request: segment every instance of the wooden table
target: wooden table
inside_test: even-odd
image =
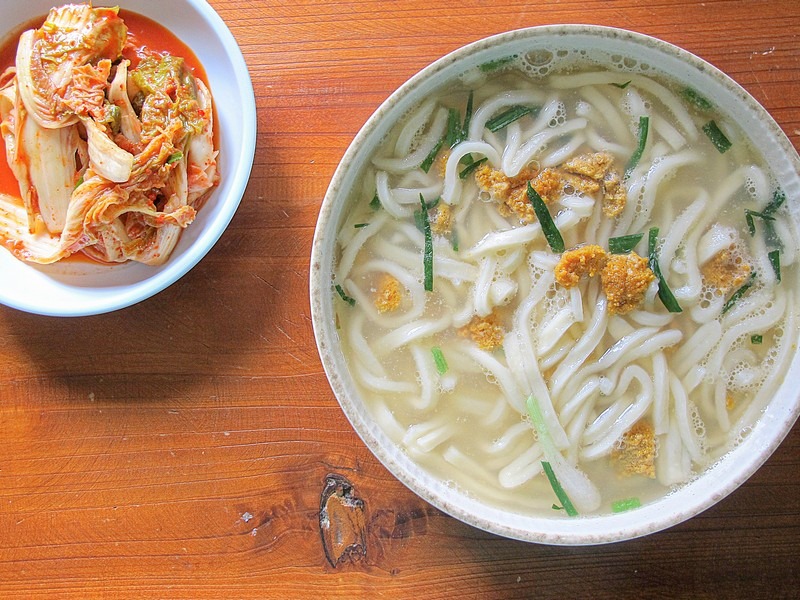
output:
[[[800,4],[795,0],[756,1],[603,0],[532,2],[518,0],[449,2],[419,1],[211,0],[240,43],[252,73],[259,111],[258,147],[251,181],[236,217],[218,244],[194,271],[155,298],[114,314],[80,319],[43,318],[0,307],[0,597],[217,598],[467,598],[790,597],[800,593],[800,429],[796,428],[764,467],[740,489],[705,513],[672,529],[632,542],[589,548],[546,547],[502,539],[464,525],[418,499],[378,464],[350,427],[327,384],[315,347],[307,297],[310,246],[318,209],[332,173],[351,139],[378,104],[414,72],[465,43],[502,31],[541,24],[583,22],[630,28],[678,44],[725,70],[767,107],[796,146],[800,146]],[[324,555],[318,523],[320,496],[328,474],[345,475],[366,505],[366,554],[332,567]]]

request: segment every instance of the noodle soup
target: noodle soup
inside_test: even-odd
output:
[[[468,72],[418,105],[387,135],[361,175],[338,235],[332,290],[339,337],[354,383],[378,426],[413,462],[465,495],[504,511],[537,516],[595,515],[634,509],[687,484],[743,441],[783,380],[795,351],[797,332],[796,279],[797,233],[787,209],[786,193],[738,126],[697,91],[675,81],[649,76],[650,69],[609,55],[604,66],[574,57],[559,62],[551,55],[538,53],[490,62]]]

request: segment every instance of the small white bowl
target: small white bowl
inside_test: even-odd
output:
[[[591,55],[596,51],[628,57],[649,65],[652,74],[662,73],[699,91],[701,95],[713,99],[722,112],[734,119],[763,153],[788,198],[800,198],[800,158],[784,133],[761,105],[729,77],[705,61],[677,47],[653,38],[619,29],[580,25],[543,26],[515,31],[484,39],[451,53],[416,74],[387,99],[369,119],[345,153],[323,201],[312,247],[310,289],[313,323],[319,352],[333,391],[353,427],[376,457],[403,483],[428,502],[464,522],[499,535],[533,542],[569,545],[599,544],[635,538],[675,525],[703,511],[731,493],[758,469],[779,445],[798,417],[800,401],[795,383],[800,375],[800,353],[794,356],[784,382],[747,439],[692,482],[665,497],[628,512],[572,519],[530,516],[492,507],[451,487],[422,469],[394,444],[372,417],[351,377],[339,341],[334,319],[332,280],[337,232],[345,217],[349,199],[360,172],[386,134],[415,105],[467,69],[514,54],[538,50],[571,49]],[[800,224],[800,206],[790,205],[795,225]]]
[[[252,83],[240,49],[224,22],[205,0],[124,0],[118,3],[121,8],[146,16],[167,28],[192,50],[205,70],[214,102],[216,135],[219,142],[218,164],[221,180],[197,215],[195,221],[184,230],[172,254],[165,264],[155,267],[134,263],[110,266],[72,261],[41,266],[19,261],[4,249],[0,249],[0,303],[28,312],[54,316],[79,316],[105,313],[129,306],[156,294],[179,279],[201,260],[221,236],[237,209],[247,184],[254,156],[256,135],[256,111]],[[46,15],[50,8],[67,3],[57,0],[29,0],[4,6],[1,40],[8,40],[9,34],[34,18]],[[0,160],[5,160],[5,148],[0,150]]]

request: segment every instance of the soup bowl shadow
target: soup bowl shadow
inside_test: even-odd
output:
[[[649,66],[650,71],[683,83],[706,97],[714,98],[720,110],[738,123],[757,148],[763,149],[765,162],[771,166],[775,178],[790,199],[800,197],[800,158],[780,127],[756,100],[725,74],[693,54],[655,38],[620,29],[583,25],[556,25],[517,30],[481,40],[457,50],[426,67],[400,87],[373,114],[350,145],[332,179],[320,210],[312,249],[310,283],[312,318],[318,349],[331,386],[343,410],[359,436],[386,468],[417,495],[445,512],[473,526],[502,536],[532,542],[563,545],[593,545],[636,538],[676,525],[710,507],[741,485],[765,462],[788,433],[800,413],[800,400],[793,382],[800,376],[800,355],[794,354],[784,381],[747,437],[700,475],[665,496],[631,511],[573,518],[524,514],[492,506],[446,483],[417,464],[380,427],[351,376],[337,330],[333,276],[337,253],[336,237],[344,221],[361,172],[390,130],[411,110],[462,73],[508,56],[566,47],[590,58],[596,50],[633,59]],[[796,228],[800,206],[788,206]]]

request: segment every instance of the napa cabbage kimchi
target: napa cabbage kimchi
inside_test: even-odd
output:
[[[167,260],[183,229],[193,221],[204,198],[218,180],[213,132],[212,100],[208,88],[179,57],[138,47],[129,53],[127,29],[116,8],[95,8],[90,5],[68,5],[51,10],[41,28],[25,31],[19,39],[15,63],[0,78],[0,130],[5,146],[8,164],[19,185],[20,197],[0,193],[0,241],[19,259],[42,264],[52,263],[80,251],[100,262],[117,263],[131,260],[156,266]]]

